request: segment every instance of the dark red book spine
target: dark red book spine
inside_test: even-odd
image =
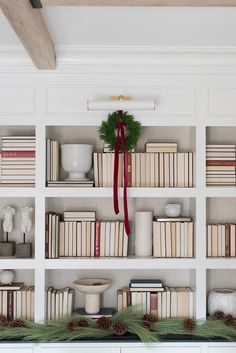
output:
[[[14,311],[13,298],[13,294],[14,292],[10,290],[11,291],[7,291],[7,319],[10,321],[12,321],[14,317]]]
[[[49,214],[46,214],[45,221],[45,258],[48,259],[49,257]]]
[[[235,168],[236,164],[236,160],[207,160],[206,162],[206,166],[234,166]]]
[[[94,256],[96,257],[100,257],[100,225],[101,227],[100,221],[96,221],[95,224],[95,240],[94,245],[95,243]]]
[[[4,158],[8,157],[6,158],[16,158],[20,157],[21,158],[26,157],[24,158],[31,157],[35,157],[35,151],[2,151],[2,157]]]
[[[226,251],[225,255],[226,257],[230,257],[230,225],[228,224],[226,224],[226,231],[225,246],[225,253]]]
[[[132,187],[132,159],[131,152],[128,152],[127,155],[127,187]]]

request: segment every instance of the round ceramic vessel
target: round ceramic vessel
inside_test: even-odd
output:
[[[167,217],[179,217],[181,214],[182,210],[182,206],[180,204],[174,203],[170,203],[165,206],[165,213]]]

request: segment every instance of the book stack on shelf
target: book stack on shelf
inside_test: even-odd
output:
[[[0,314],[6,316],[9,321],[15,320],[16,319],[20,319],[34,321],[34,286],[24,286],[24,283],[13,283],[9,285],[0,285]]]
[[[127,179],[128,187],[193,187],[193,152],[177,152],[177,143],[146,143],[146,152],[140,153],[127,153]],[[94,173],[95,187],[113,187],[114,153],[100,153],[96,152],[94,155]],[[118,185],[123,187],[123,172],[122,168],[123,164],[123,154],[119,153],[119,168]]]
[[[158,279],[134,279],[129,282],[129,287],[125,287],[117,291],[117,305],[118,311],[129,306],[136,305],[138,306],[146,313],[154,315],[160,318],[181,317],[194,317],[194,293],[192,289],[187,287],[163,287],[162,281]]]
[[[207,257],[236,257],[236,224],[207,224]]]
[[[48,321],[53,320],[57,320],[71,315],[73,311],[74,299],[74,289],[68,287],[61,289],[56,289],[53,287],[49,287],[46,291],[46,297],[47,307],[46,311],[47,315],[47,319]]]
[[[156,218],[156,221],[153,222],[153,256],[161,258],[192,258],[193,256],[194,241],[193,240],[193,223],[190,218]]]
[[[124,221],[104,221],[96,220],[96,215],[94,211],[83,212],[79,211],[64,211],[64,220],[61,221],[63,215],[52,212],[48,212],[46,215],[45,253],[45,258],[89,257],[122,257],[128,255],[128,238],[124,229]]]
[[[0,168],[1,186],[10,187],[8,186],[23,187],[33,187],[35,183],[35,147],[36,149],[35,140],[35,136],[3,136],[1,139],[2,146],[0,162],[1,167]]]
[[[84,188],[93,187],[95,183],[91,180],[60,180],[60,145],[58,141],[47,137],[46,142],[46,172],[47,186],[50,187],[86,187]]]
[[[206,182],[207,186],[236,186],[236,145],[206,145]]]

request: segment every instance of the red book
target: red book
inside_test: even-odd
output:
[[[2,157],[4,158],[8,157],[6,158],[16,158],[21,157],[19,158],[35,157],[35,151],[2,151]]]
[[[157,294],[158,293],[151,293],[150,296],[150,311],[152,315],[157,316],[157,312],[158,304],[157,299],[158,301]]]
[[[206,162],[206,166],[236,166],[236,160],[207,160]]]
[[[7,291],[7,319],[10,321],[12,321],[14,317],[14,313],[13,300],[13,294],[14,292],[10,290],[11,291]]]
[[[49,214],[46,214],[45,223],[45,258],[48,259],[49,257]]]
[[[100,257],[100,228],[101,224],[100,221],[97,220],[95,223],[95,240],[94,245],[95,243],[94,256],[96,257]]]
[[[132,185],[132,159],[131,152],[128,152],[127,155],[127,187],[131,187]]]
[[[226,224],[225,229],[225,255],[226,257],[230,257],[230,225],[228,224]]]

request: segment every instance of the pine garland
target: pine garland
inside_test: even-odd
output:
[[[59,342],[86,339],[102,339],[116,336],[122,339],[122,335],[134,334],[144,343],[158,342],[163,336],[176,335],[181,339],[181,335],[190,335],[197,338],[199,337],[207,339],[220,338],[228,341],[232,341],[236,339],[236,325],[232,318],[227,317],[227,320],[216,320],[213,316],[206,320],[176,319],[172,318],[168,319],[161,319],[148,326],[143,325],[143,321],[144,317],[142,312],[133,307],[129,307],[113,315],[111,319],[112,325],[102,325],[98,327],[98,322],[94,319],[85,319],[81,316],[73,316],[56,321],[52,321],[45,324],[26,322],[21,326],[16,326],[12,324],[0,326],[0,340],[9,340],[19,339],[24,341],[43,342]],[[153,322],[151,317],[144,316]]]

